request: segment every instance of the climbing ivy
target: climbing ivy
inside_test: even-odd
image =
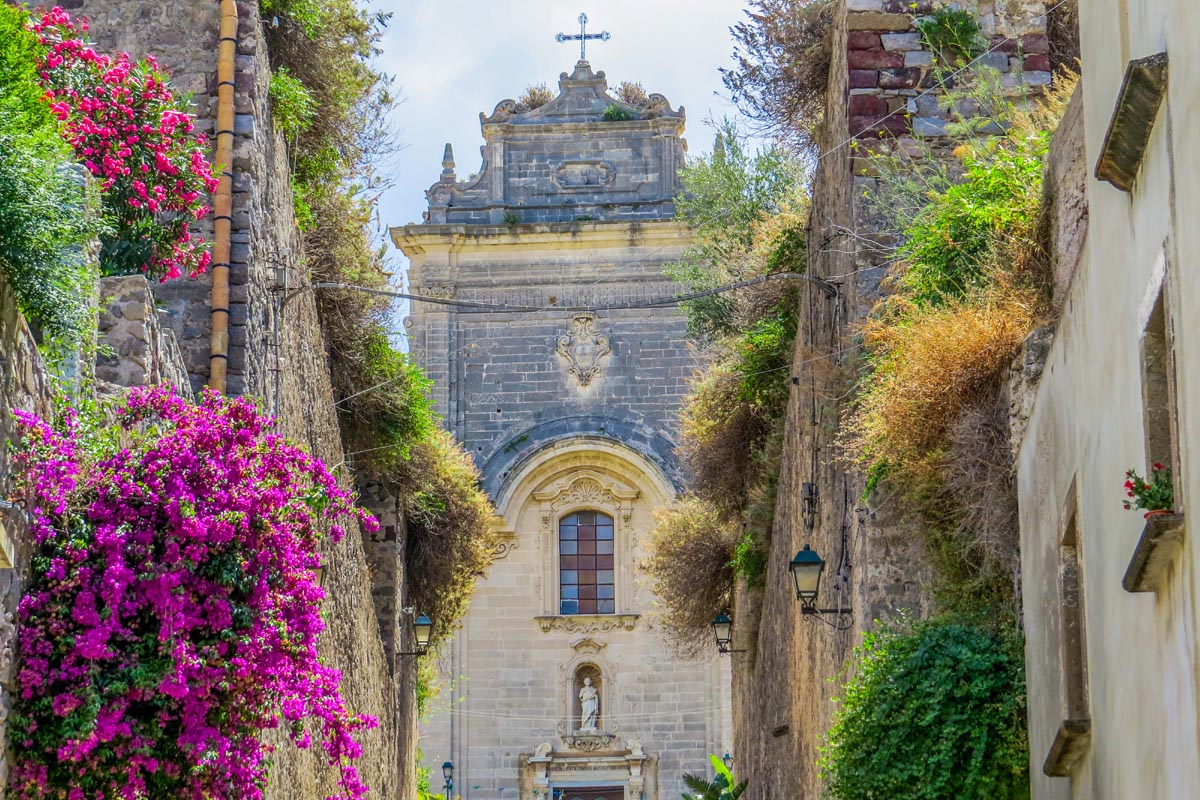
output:
[[[887,628],[867,635],[856,651],[857,672],[844,686],[827,743],[822,749],[821,771],[831,796],[837,800],[866,800],[885,797],[894,800],[1022,800],[1029,797],[1028,748],[1025,727],[1025,687],[1020,641],[960,620],[941,618],[917,624],[908,629]]]

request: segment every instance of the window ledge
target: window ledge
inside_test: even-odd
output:
[[[572,633],[589,633],[611,631],[621,629],[633,631],[641,615],[637,614],[577,614],[575,615],[544,615],[535,617],[543,632],[560,631]]]
[[[1151,515],[1146,521],[1143,531],[1129,563],[1122,582],[1125,590],[1132,593],[1156,591],[1162,578],[1168,570],[1181,546],[1184,534],[1184,514],[1172,514]]]
[[[1091,732],[1090,719],[1063,720],[1043,765],[1043,773],[1051,777],[1069,777],[1075,766],[1086,751],[1090,742]]]

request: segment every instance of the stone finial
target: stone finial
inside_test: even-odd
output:
[[[451,143],[446,143],[443,156],[442,165],[443,169],[441,175],[443,181],[456,181],[455,166],[453,151]]]

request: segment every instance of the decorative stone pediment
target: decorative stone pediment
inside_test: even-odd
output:
[[[533,499],[540,503],[542,528],[549,531],[556,512],[569,507],[594,507],[610,512],[621,519],[623,523],[628,524],[632,513],[632,504],[640,495],[639,491],[594,472],[586,471],[574,473],[569,477],[552,483],[542,489],[532,493]]]
[[[612,351],[608,338],[600,333],[597,327],[597,316],[591,313],[581,313],[573,316],[567,333],[557,338],[557,354],[568,362],[568,373],[575,376],[580,386],[588,386],[596,375],[601,372],[600,361]]]
[[[598,642],[588,637],[584,637],[576,640],[570,644],[572,648],[578,655],[595,655],[600,653],[607,645],[606,643]]]

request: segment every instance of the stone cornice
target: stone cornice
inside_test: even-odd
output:
[[[392,227],[388,230],[393,243],[407,255],[424,252],[425,247],[432,245],[459,247],[481,246],[491,249],[506,247],[525,249],[535,245],[548,245],[561,248],[563,236],[568,234],[573,240],[593,246],[604,245],[616,247],[628,247],[632,239],[691,239],[688,226],[676,219],[654,220],[631,220],[539,223],[511,225],[479,225],[458,223],[440,224],[414,224]]]

